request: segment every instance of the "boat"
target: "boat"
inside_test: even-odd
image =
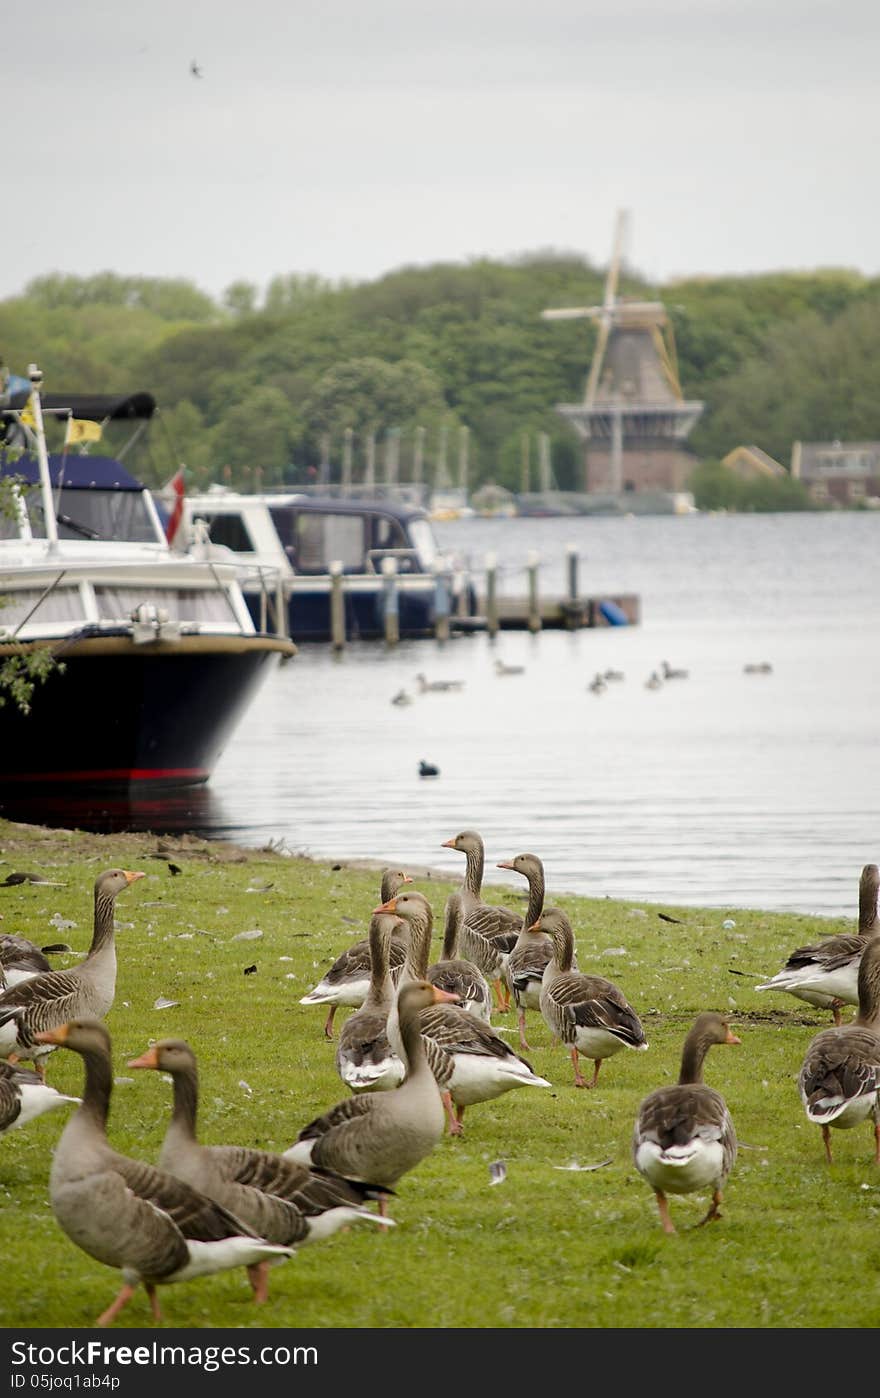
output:
[[[401,638],[433,637],[440,614],[462,618],[476,616],[477,596],[465,573],[441,554],[427,511],[413,502],[370,494],[322,495],[308,492],[240,493],[216,484],[205,492],[184,497],[184,522],[189,531],[207,529],[211,543],[231,552],[243,567],[242,587],[253,617],[257,621],[271,612],[278,602],[264,575],[280,576],[284,627],[296,643],[332,639],[331,597],[334,571],[341,571],[345,632],[348,639],[375,639],[384,637],[389,568],[393,569],[398,633]]]
[[[0,666],[45,651],[54,662],[22,707],[7,690],[0,712],[0,742],[4,754],[0,793],[147,793],[205,784],[250,703],[272,670],[297,649],[287,636],[258,631],[243,595],[234,558],[222,558],[202,540],[184,552],[171,547],[155,497],[116,457],[47,451],[44,416],[56,414],[69,423],[102,424],[115,417],[141,422],[156,408],[152,395],[100,396],[41,395],[41,371],[31,365],[25,404],[8,397],[0,415],[6,441],[0,450],[0,476],[7,477],[12,512],[0,515]]]

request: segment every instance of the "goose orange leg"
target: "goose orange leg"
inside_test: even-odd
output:
[[[518,1012],[519,1036],[519,1040],[520,1046],[524,1052],[529,1052],[530,1048],[526,1039],[526,1023],[525,1010],[520,1008]]]
[[[447,1116],[449,1132],[452,1135],[461,1135],[463,1129],[459,1119],[457,1117],[454,1109],[450,1092],[446,1090],[441,1095],[443,1103]]]
[[[144,1283],[150,1303],[152,1312],[154,1319],[157,1323],[161,1323],[162,1316],[158,1300],[157,1289],[155,1285]]]
[[[578,1051],[576,1047],[572,1047],[570,1054],[574,1070],[574,1082],[576,1087],[581,1088],[589,1086],[580,1071],[579,1064]]]
[[[268,1273],[269,1263],[267,1259],[247,1267],[247,1276],[253,1292],[254,1303],[262,1303],[268,1301]]]
[[[98,1318],[95,1323],[97,1328],[103,1328],[110,1325],[134,1294],[136,1290],[135,1286],[125,1283],[112,1303]]]
[[[697,1226],[699,1227],[716,1220],[721,1217],[720,1208],[722,1197],[721,1190],[716,1188],[713,1193],[711,1205],[704,1218],[700,1220]]]
[[[676,1230],[671,1218],[667,1201],[664,1193],[660,1191],[655,1191],[655,1195],[663,1229],[666,1234],[674,1234]]]
[[[830,1166],[833,1162],[831,1144],[831,1134],[830,1129],[827,1125],[823,1125],[821,1129],[825,1148],[826,1160]]]

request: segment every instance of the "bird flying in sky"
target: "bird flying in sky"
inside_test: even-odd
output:
[[[193,77],[200,78],[203,76],[202,72],[196,60],[192,60],[190,66],[190,72]]]

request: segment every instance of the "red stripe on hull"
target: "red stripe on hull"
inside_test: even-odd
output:
[[[23,773],[5,773],[3,780],[7,782],[54,782],[148,781],[171,780],[201,781],[207,780],[210,774],[206,768],[174,768],[134,769],[124,768],[120,769],[108,769]]]

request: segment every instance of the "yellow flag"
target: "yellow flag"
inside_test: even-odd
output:
[[[76,419],[72,417],[68,419],[65,437],[65,446],[101,440],[102,430],[100,424],[87,420]]]
[[[32,404],[33,400],[30,395],[25,406],[20,413],[20,422],[28,427],[35,428],[36,424],[33,412]]]

